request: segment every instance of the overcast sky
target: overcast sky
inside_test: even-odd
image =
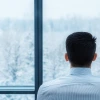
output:
[[[92,18],[95,17],[100,16],[100,0],[43,0],[45,1],[44,4],[44,15],[45,19],[52,19],[50,18],[55,19],[64,17],[76,15],[84,17]]]
[[[44,11],[44,18],[47,19],[53,19],[66,18],[66,17],[75,15],[91,18],[91,17],[95,17],[100,16],[100,0],[42,0],[44,1],[43,5]],[[0,0],[0,19],[5,18],[26,19],[33,19],[34,9],[34,0]]]
[[[33,14],[34,8],[33,10],[34,6],[33,7],[34,3],[33,0],[0,0],[0,19],[5,18],[10,18],[14,19],[12,18],[17,19],[15,18],[20,19],[31,19],[32,18],[34,13]]]

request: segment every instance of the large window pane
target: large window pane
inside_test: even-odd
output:
[[[34,0],[0,0],[0,85],[34,85],[34,20]]]
[[[43,38],[43,75],[44,81],[52,80],[53,79],[67,75],[69,71],[69,66],[70,66],[68,62],[65,62],[64,58],[65,50],[65,38],[70,34],[73,32],[80,31],[86,31],[91,33],[95,36],[97,37],[97,51],[98,55],[97,59],[92,65],[92,71],[94,75],[100,75],[100,69],[99,65],[100,55],[100,41],[99,43],[100,37],[100,30],[99,26],[100,22],[100,10],[99,12],[100,6],[100,1],[98,0],[59,0],[42,0],[44,1],[43,5],[44,4],[43,10],[44,12],[43,17],[44,21],[43,22],[44,26],[43,27],[44,31]]]

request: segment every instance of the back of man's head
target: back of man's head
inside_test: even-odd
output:
[[[90,33],[86,32],[76,32],[71,34],[67,37],[66,42],[66,49],[68,57],[68,58],[70,62],[73,66],[83,67],[90,66],[94,56],[96,49],[96,45],[95,41],[96,43],[96,38],[91,35]]]

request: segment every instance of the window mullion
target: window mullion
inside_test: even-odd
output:
[[[35,28],[35,89],[36,93],[35,97],[36,99],[38,88],[39,90],[39,86],[42,84],[43,78],[42,74],[43,76],[42,72],[43,73],[42,69],[43,70],[42,66],[43,66],[42,62],[43,64],[42,58],[44,57],[42,56],[43,50],[41,49],[43,49],[42,45],[43,47],[42,40],[42,36],[43,34],[42,29],[43,31],[42,25],[43,27],[42,22],[43,22],[42,15],[42,0],[34,0],[34,8],[35,6],[34,10],[35,8],[34,14],[35,18],[34,16],[35,20],[34,22],[35,22],[34,28],[35,26],[34,30]]]

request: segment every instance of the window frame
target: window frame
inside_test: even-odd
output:
[[[34,94],[35,96],[35,100],[36,100],[37,96],[37,93],[39,88],[43,81],[43,75],[42,77],[43,73],[42,75],[43,71],[43,60],[42,62],[43,58],[43,49],[42,51],[43,47],[43,42],[42,44],[43,36],[42,38],[43,32],[43,21],[42,17],[43,19],[43,14],[42,10],[43,10],[42,6],[43,2],[42,0],[34,0],[34,36],[35,40],[34,38],[35,46],[35,51],[33,51],[35,56],[34,62],[35,64],[35,74],[34,72],[35,76],[35,89],[34,91],[34,86],[0,86],[0,94]]]
[[[43,0],[34,0],[34,11],[35,9],[34,14],[35,15],[34,17],[35,19],[34,20],[35,24],[34,22],[35,26],[34,24],[35,29],[34,27],[35,33],[35,100],[37,97],[37,93],[39,88],[43,81]]]

